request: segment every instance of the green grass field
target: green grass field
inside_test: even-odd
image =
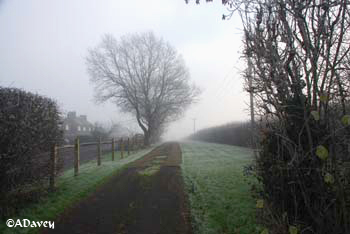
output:
[[[115,161],[112,161],[111,157],[111,153],[103,155],[101,159],[102,163],[101,166],[97,166],[96,160],[92,160],[81,165],[78,177],[74,177],[74,169],[66,170],[57,180],[57,191],[49,194],[48,196],[42,199],[40,203],[33,204],[22,210],[17,217],[10,217],[13,219],[27,219],[33,221],[53,221],[65,209],[95,190],[98,186],[117,173],[119,173],[124,166],[131,162],[140,158],[152,149],[154,147],[151,148],[134,152],[129,156],[124,153],[124,159],[120,159],[120,153],[116,152],[115,157]],[[10,228],[6,227],[5,220],[0,221],[0,233],[8,234],[13,233],[37,233],[38,228],[20,228],[22,227]]]
[[[186,189],[189,196],[193,228],[196,234],[206,234],[235,233],[246,234],[257,233],[257,226],[255,222],[255,201],[250,194],[250,187],[247,183],[248,180],[254,182],[253,178],[248,178],[243,175],[243,166],[249,164],[252,160],[252,151],[245,148],[226,145],[194,142],[183,142],[181,144],[183,161],[182,168]]]

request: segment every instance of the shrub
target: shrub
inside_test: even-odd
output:
[[[224,144],[241,146],[245,147],[250,146],[251,137],[250,124],[247,122],[240,122],[236,123],[230,123],[220,126],[203,129],[190,136],[189,139],[194,140]]]
[[[347,127],[341,126],[340,116],[334,111],[330,115],[328,124],[324,121],[314,118],[310,111],[308,115],[312,118],[309,122],[310,133],[313,143],[311,150],[307,140],[308,136],[303,119],[303,110],[290,105],[284,120],[272,121],[261,129],[263,134],[260,142],[261,150],[256,160],[255,171],[258,179],[263,187],[260,193],[266,205],[262,211],[262,222],[276,233],[288,233],[288,228],[296,228],[301,233],[348,233],[349,229],[350,196],[349,171],[345,166],[348,154],[347,143]]]
[[[0,213],[4,216],[8,215],[17,207],[10,207],[15,204],[19,206],[22,200],[29,200],[37,195],[33,192],[33,188],[44,188],[47,183],[47,179],[49,174],[50,162],[49,151],[54,143],[58,143],[62,141],[62,132],[60,129],[60,118],[57,104],[51,99],[15,88],[8,88],[0,87],[0,130],[1,134],[0,143],[0,192],[2,195],[0,201]],[[62,163],[58,161],[58,170]],[[18,195],[23,193],[23,197]]]

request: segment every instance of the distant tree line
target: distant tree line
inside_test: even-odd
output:
[[[241,146],[245,147],[249,147],[251,142],[251,135],[250,126],[249,122],[234,122],[228,123],[223,125],[212,127],[200,130],[188,137],[190,138],[188,139],[208,142],[224,144]]]

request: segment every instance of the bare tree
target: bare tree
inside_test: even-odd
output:
[[[255,76],[246,78],[252,79],[252,86],[249,91],[253,92],[260,116],[272,115],[277,118],[277,122],[270,121],[269,134],[265,135],[271,142],[261,146],[265,147],[259,159],[261,171],[260,175],[264,178],[265,190],[279,207],[291,206],[287,215],[294,218],[296,225],[300,219],[308,224],[302,228],[312,230],[318,233],[328,233],[335,231],[348,233],[350,226],[348,215],[349,209],[346,204],[349,194],[346,184],[342,178],[341,158],[347,155],[349,128],[340,124],[340,119],[350,110],[345,106],[349,99],[348,59],[350,50],[350,38],[347,32],[350,27],[349,1],[345,0],[337,1],[328,1],[316,0],[309,1],[295,0],[258,0],[246,2],[242,5],[235,5],[242,7],[240,11],[245,31],[244,43],[246,48],[245,56],[252,61]],[[286,175],[283,180],[271,177],[267,171],[277,165],[284,166],[275,170],[274,174],[282,174],[286,171],[293,172],[292,176]],[[334,183],[340,193],[329,193],[329,183]],[[295,182],[296,186],[285,185],[285,181]],[[330,199],[338,202],[330,204]],[[288,202],[291,200],[295,201],[293,205]],[[314,194],[318,194],[317,203]],[[277,198],[282,202],[276,203]],[[288,192],[279,192],[278,189]],[[267,150],[267,146],[276,148],[271,148]]]
[[[169,122],[176,120],[183,114],[187,107],[194,102],[199,94],[199,89],[194,85],[189,85],[189,72],[182,58],[171,45],[162,39],[158,38],[151,32],[146,33],[126,35],[117,40],[112,35],[105,35],[99,46],[89,51],[86,61],[91,80],[95,83],[96,99],[101,102],[111,100],[117,104],[123,111],[134,114],[140,127],[144,133],[146,146],[156,140],[163,131]]]
[[[350,233],[349,205],[350,195],[350,184],[345,175],[345,160],[349,160],[350,122],[349,107],[350,95],[349,88],[350,28],[350,0],[327,1],[323,0],[223,0],[230,10],[223,18],[230,18],[234,12],[240,13],[243,25],[245,50],[244,54],[248,63],[252,66],[254,75],[246,75],[246,90],[254,94],[257,114],[264,118],[264,126],[260,144],[261,150],[256,164],[258,177],[263,184],[265,197],[275,210],[274,221],[276,233],[284,233],[285,226],[279,224],[287,221],[278,218],[287,213],[289,230],[297,230],[298,225],[301,233]]]

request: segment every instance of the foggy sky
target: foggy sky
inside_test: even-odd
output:
[[[107,33],[113,34],[117,38],[125,34],[152,30],[156,35],[171,43],[184,58],[192,79],[203,91],[199,102],[191,107],[182,119],[172,124],[166,134],[166,139],[177,139],[193,132],[193,118],[196,118],[196,129],[207,127],[248,118],[247,94],[243,92],[241,71],[243,67],[241,59],[242,36],[239,17],[235,16],[229,21],[221,21],[222,14],[228,11],[219,2],[197,5],[193,2],[187,5],[183,0],[136,0],[132,1],[112,0],[24,0],[1,0],[0,5],[0,86],[21,88],[56,99],[63,113],[74,110],[79,114],[87,115],[90,121],[108,122],[112,121],[131,126],[135,122],[133,117],[119,112],[117,107],[110,103],[98,105],[93,102],[93,85],[89,80],[85,63],[88,48],[93,48],[100,42],[103,35]],[[131,129],[138,129],[133,125]]]

